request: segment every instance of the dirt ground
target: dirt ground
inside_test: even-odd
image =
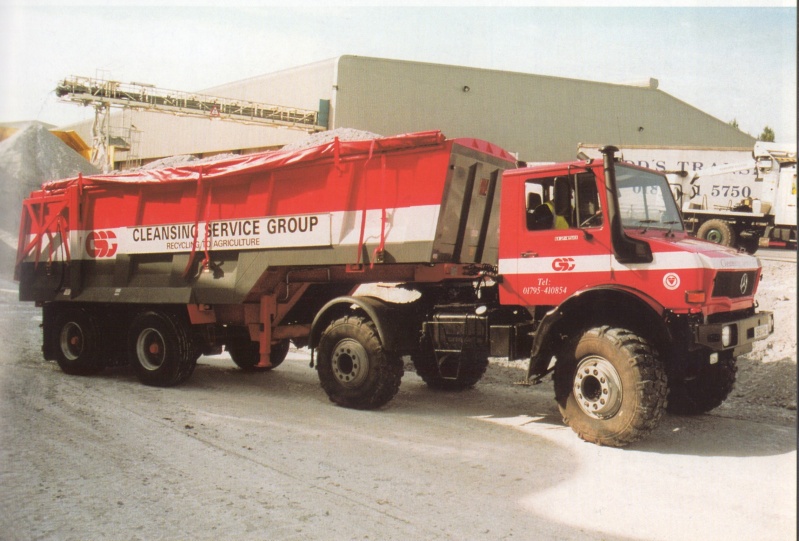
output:
[[[737,383],[731,397],[717,410],[718,414],[754,420],[761,420],[779,418],[791,423],[796,423],[797,397],[797,268],[795,262],[778,262],[763,259],[763,278],[756,296],[760,309],[773,311],[775,315],[775,333],[766,340],[756,344],[753,352],[738,359]]]
[[[130,367],[111,368],[94,377],[69,377],[41,358],[40,313],[31,303],[19,303],[12,282],[0,279],[0,423],[0,540],[168,539],[393,540],[459,540],[690,541],[795,541],[796,537],[796,264],[763,261],[765,280],[758,295],[761,308],[777,312],[776,333],[740,361],[739,380],[733,395],[718,409],[701,416],[668,415],[648,438],[622,450],[583,443],[562,421],[554,401],[551,380],[532,387],[512,385],[524,377],[523,365],[495,360],[473,390],[454,394],[434,392],[408,366],[397,398],[376,412],[333,407],[320,387],[306,350],[291,349],[288,360],[275,370],[256,374],[240,371],[227,356],[202,357],[190,381],[174,389],[141,386]]]

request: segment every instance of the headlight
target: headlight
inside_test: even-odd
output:
[[[732,326],[723,326],[721,332],[721,341],[723,347],[729,347],[737,342],[736,329]]]

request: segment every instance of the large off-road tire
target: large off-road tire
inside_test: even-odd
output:
[[[290,340],[286,339],[272,345],[270,352],[271,367],[259,367],[257,366],[260,361],[259,343],[246,338],[233,340],[226,345],[226,349],[229,353],[234,363],[242,369],[248,371],[261,371],[270,370],[280,365],[285,359],[289,350],[290,344]]]
[[[332,322],[322,334],[317,350],[317,367],[320,383],[331,401],[341,406],[358,409],[375,409],[389,402],[398,392],[403,372],[403,363],[400,356],[384,350],[374,324],[370,321],[356,316],[346,316]]]
[[[150,311],[137,315],[132,322],[129,330],[127,348],[130,363],[142,383],[154,386],[165,387],[177,385],[188,379],[195,369],[198,353],[192,342],[188,325],[182,318],[168,312]]]
[[[583,440],[603,445],[620,447],[639,440],[656,428],[666,408],[668,388],[666,375],[661,362],[647,341],[633,332],[625,329],[604,326],[589,329],[567,342],[557,356],[554,378],[556,399],[564,420]]]
[[[697,233],[698,238],[726,246],[731,247],[736,245],[737,236],[730,224],[722,220],[716,219],[712,219],[705,222],[698,228]]]
[[[678,380],[669,380],[669,394],[667,410],[671,413],[686,415],[695,415],[705,413],[721,405],[734,388],[737,368],[736,360],[731,351],[719,353],[718,363],[705,365],[695,377]]]
[[[91,375],[101,372],[105,365],[105,350],[103,337],[96,317],[85,309],[77,308],[65,308],[55,319],[54,331],[52,335],[55,344],[56,360],[63,372],[72,375]]]
[[[460,391],[473,387],[483,376],[489,363],[487,357],[479,355],[475,352],[465,352],[461,354],[447,354],[437,361],[435,353],[429,345],[423,345],[421,350],[411,354],[411,359],[417,373],[428,386],[434,389],[449,391]]]

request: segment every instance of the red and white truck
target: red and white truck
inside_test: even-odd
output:
[[[555,396],[565,420],[585,441],[623,446],[653,431],[665,410],[688,413],[706,412],[722,403],[734,386],[736,357],[773,332],[773,314],[757,311],[754,296],[762,273],[757,258],[687,236],[664,174],[615,161],[613,147],[603,148],[603,158],[520,169],[509,152],[477,139],[447,139],[438,131],[360,141],[334,141],[303,150],[271,152],[167,169],[65,179],[46,184],[23,202],[17,269],[21,298],[43,308],[43,353],[69,374],[92,374],[108,366],[130,363],[144,384],[175,386],[190,376],[200,355],[227,352],[244,369],[270,369],[283,362],[289,345],[310,346],[322,388],[334,403],[351,408],[378,408],[397,393],[407,355],[426,384],[447,390],[473,386],[484,375],[490,356],[529,360],[528,381],[536,382],[553,371]],[[386,283],[408,291],[403,302],[358,293],[364,284]]]

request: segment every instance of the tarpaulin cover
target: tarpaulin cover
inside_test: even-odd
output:
[[[439,131],[426,131],[360,141],[342,141],[337,138],[333,141],[316,146],[298,150],[280,150],[247,155],[198,164],[150,170],[133,170],[112,174],[102,174],[82,177],[83,186],[99,185],[106,183],[145,184],[184,182],[196,182],[201,178],[205,181],[239,174],[261,172],[318,160],[328,158],[336,160],[360,155],[367,156],[376,152],[387,152],[419,147],[443,145],[447,138]],[[489,143],[475,139],[457,139],[453,141],[482,151],[512,162],[514,157],[502,149]],[[58,191],[78,181],[79,177],[46,182],[42,187],[44,191]]]

